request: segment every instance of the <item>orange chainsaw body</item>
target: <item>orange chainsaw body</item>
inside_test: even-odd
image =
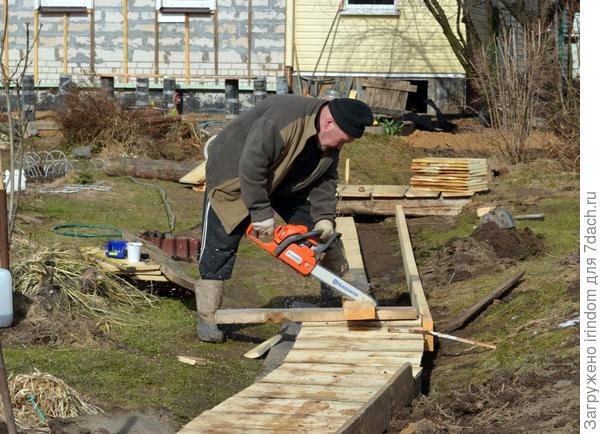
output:
[[[301,236],[309,231],[305,225],[279,225],[275,227],[273,242],[264,242],[252,235],[252,224],[247,228],[246,235],[260,247],[290,266],[300,273],[305,276],[309,275],[315,267],[317,263],[314,249],[318,242],[311,238],[302,239],[300,242],[291,242],[286,246],[284,242],[289,241],[292,237]]]

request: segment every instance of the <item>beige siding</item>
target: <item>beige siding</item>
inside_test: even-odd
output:
[[[323,51],[317,67],[317,73],[368,73],[391,74],[463,74],[464,70],[454,55],[440,27],[421,0],[398,0],[400,11],[398,16],[359,16],[341,15],[336,21],[325,47],[324,44],[335,17],[339,2],[335,0],[295,0],[295,38],[294,69],[298,71],[312,71],[322,50]],[[439,0],[452,24],[455,20],[456,10],[456,0]]]

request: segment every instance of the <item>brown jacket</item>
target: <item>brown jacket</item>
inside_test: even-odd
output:
[[[283,182],[292,164],[311,138],[317,135],[315,123],[317,114],[326,101],[318,99],[293,95],[279,95],[269,97],[255,108],[243,114],[225,128],[214,140],[210,146],[206,169],[208,199],[228,234],[250,213],[251,221],[260,221],[273,216],[269,195]],[[315,170],[307,177],[290,188],[290,192],[306,190],[311,204],[311,214],[314,222],[326,217],[333,220],[335,216],[338,151],[320,151],[315,145],[315,152],[319,152],[320,160]]]

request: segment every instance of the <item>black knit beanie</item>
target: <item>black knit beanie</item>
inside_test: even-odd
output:
[[[368,105],[361,101],[356,99],[344,98],[338,98],[330,101],[328,105],[331,113],[336,123],[345,133],[354,138],[362,137],[365,127],[373,124],[373,116],[371,110]]]

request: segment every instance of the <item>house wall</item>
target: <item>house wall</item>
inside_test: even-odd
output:
[[[155,0],[94,0],[94,13],[70,14],[67,18],[67,42],[65,51],[64,37],[64,13],[43,13],[38,15],[38,22],[41,27],[37,51],[33,50],[30,55],[31,65],[28,72],[36,75],[38,86],[57,86],[60,74],[72,74],[76,80],[83,80],[91,71],[100,76],[115,76],[115,87],[133,87],[137,76],[152,77],[151,84],[159,88],[162,76],[175,77],[181,87],[215,87],[215,77],[219,79],[216,86],[223,87],[223,78],[240,78],[240,88],[252,86],[251,77],[266,76],[269,89],[275,89],[276,76],[284,74],[285,4],[285,0],[217,0],[217,34],[216,36],[214,15],[189,15],[189,66],[186,61],[185,48],[185,22],[158,23],[158,53],[156,53]],[[26,51],[26,23],[30,22],[30,40],[34,38],[34,0],[9,0],[9,62],[14,68]],[[127,4],[127,35],[125,40],[124,21],[124,4]],[[185,76],[189,67],[189,84]],[[4,7],[0,3],[0,14]],[[64,64],[65,52],[68,60]],[[215,39],[218,45],[215,50]]]
[[[293,55],[295,71],[304,76],[316,75],[339,76],[373,76],[430,81],[428,94],[442,110],[459,111],[464,103],[464,87],[449,85],[447,81],[459,80],[464,86],[464,70],[454,54],[439,25],[421,0],[397,0],[399,13],[395,15],[346,15],[343,10],[336,20],[336,14],[339,4],[339,0],[296,0],[295,5],[294,29],[295,51]],[[456,19],[456,0],[439,0],[451,23]],[[439,88],[450,89],[452,93],[450,102],[437,97],[443,93]],[[461,90],[456,93],[457,87]]]
[[[317,72],[392,73],[430,74],[434,73],[463,74],[464,70],[454,55],[440,27],[421,0],[398,0],[399,15],[393,16],[344,15],[343,10],[334,26],[317,68]],[[295,40],[298,60],[296,69],[309,72],[314,69],[332,23],[335,17],[339,2],[335,0],[297,0],[295,8]],[[456,9],[455,0],[440,0],[451,21]]]

